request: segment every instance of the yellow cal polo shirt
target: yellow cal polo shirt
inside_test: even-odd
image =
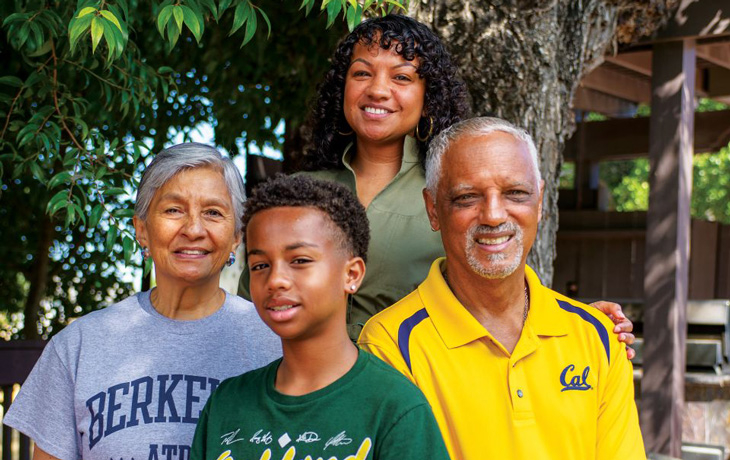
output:
[[[567,298],[541,285],[535,273],[527,266],[526,273],[530,294],[530,311],[520,338],[511,354],[459,303],[442,278],[442,258],[433,263],[427,278],[416,290],[394,305],[375,316],[365,325],[359,340],[360,346],[389,363],[409,378],[424,392],[432,407],[452,459],[477,460],[485,459],[620,460],[646,459],[635,406],[631,363],[626,358],[625,348],[612,334],[613,325],[608,318],[593,308]]]

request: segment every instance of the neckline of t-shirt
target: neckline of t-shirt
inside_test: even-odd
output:
[[[268,367],[266,378],[266,388],[268,396],[275,402],[282,405],[291,406],[307,404],[316,401],[342,389],[351,383],[364,369],[370,357],[368,353],[358,348],[358,357],[352,368],[340,378],[323,388],[307,394],[299,396],[286,395],[277,391],[274,386],[276,373],[282,360],[280,359]]]
[[[230,302],[229,293],[225,291],[225,299],[223,304],[217,311],[210,315],[200,319],[192,320],[178,320],[166,317],[158,312],[152,304],[150,298],[151,290],[138,293],[137,295],[138,301],[142,309],[152,318],[154,322],[166,332],[181,335],[186,335],[196,333],[207,332],[217,324],[228,309]]]

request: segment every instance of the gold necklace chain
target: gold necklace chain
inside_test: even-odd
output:
[[[529,311],[530,308],[529,303],[529,293],[527,285],[525,283],[524,290],[524,299],[523,320],[522,327],[524,328]],[[442,274],[445,282],[451,291],[453,292],[446,272],[445,270]]]

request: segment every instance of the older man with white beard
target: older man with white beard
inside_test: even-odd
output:
[[[545,288],[525,260],[534,242],[540,217],[544,183],[540,178],[536,149],[529,134],[505,121],[493,118],[475,118],[453,126],[432,141],[427,158],[425,200],[432,229],[440,230],[447,258],[435,261],[426,280],[413,293],[368,321],[360,337],[359,345],[397,368],[422,390],[430,402],[453,459],[574,459],[646,459],[635,406],[631,363],[623,357],[626,346],[611,338],[612,323],[601,312]]]

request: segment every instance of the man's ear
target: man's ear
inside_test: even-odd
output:
[[[544,193],[545,185],[545,181],[541,179],[540,182],[539,202],[538,209],[538,222],[540,222],[542,217],[542,208]]]
[[[359,289],[366,272],[366,268],[364,260],[360,256],[355,256],[348,260],[345,266],[345,291],[350,294],[354,294]]]
[[[431,228],[434,231],[439,231],[440,229],[436,207],[436,202],[435,198],[427,188],[424,188],[422,192]]]
[[[135,229],[136,238],[141,247],[148,247],[148,238],[146,226],[145,222],[140,218],[136,214],[133,217],[133,225]]]

